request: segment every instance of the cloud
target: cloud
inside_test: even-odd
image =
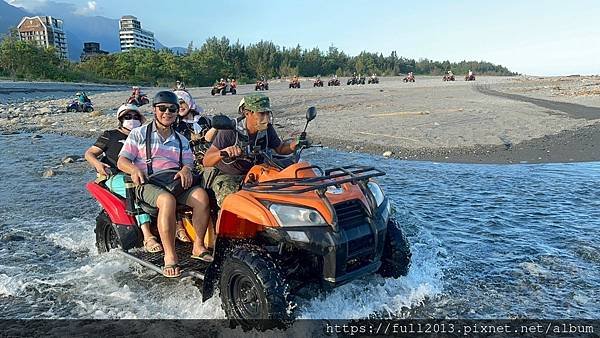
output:
[[[7,2],[11,5],[16,7],[20,7],[31,12],[36,12],[34,11],[42,10],[48,6],[48,0],[7,0]]]
[[[97,7],[96,1],[88,1],[86,6],[82,8],[78,8],[74,13],[74,14],[81,15],[88,15],[96,13]]]

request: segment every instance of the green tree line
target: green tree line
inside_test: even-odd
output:
[[[8,36],[0,44],[0,76],[22,79],[45,79],[65,81],[117,82],[164,86],[169,86],[176,80],[183,80],[187,85],[198,86],[212,85],[217,78],[235,78],[243,84],[264,76],[269,79],[296,75],[303,76],[347,76],[355,72],[362,74],[373,74],[391,76],[405,74],[411,71],[421,75],[440,75],[451,69],[456,74],[466,73],[470,69],[481,75],[515,75],[505,67],[482,61],[442,62],[425,59],[417,60],[401,57],[394,51],[388,56],[378,53],[362,52],[356,56],[350,56],[332,45],[326,52],[317,48],[309,49],[281,47],[270,41],[263,41],[245,46],[238,42],[232,43],[226,38],[209,38],[200,48],[195,48],[191,42],[186,53],[180,56],[167,49],[157,51],[146,49],[137,49],[126,52],[95,56],[84,62],[74,63],[59,59],[52,48],[39,48],[32,44]]]

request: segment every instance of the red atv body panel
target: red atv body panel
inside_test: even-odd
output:
[[[135,221],[133,216],[127,214],[125,202],[103,187],[94,182],[88,182],[85,187],[90,193],[100,204],[106,212],[113,223],[126,226],[135,226]]]

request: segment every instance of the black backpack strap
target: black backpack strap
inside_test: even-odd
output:
[[[178,133],[174,130],[173,131],[173,132],[178,141],[179,147],[179,169],[182,169],[183,167],[182,154],[182,142],[180,137]]]
[[[146,148],[146,153],[147,175],[153,175],[152,164],[151,141],[152,131],[152,126],[154,123],[154,121],[148,125],[146,133],[146,138],[145,142]],[[172,127],[171,130],[175,135],[177,139],[179,147],[179,169],[183,169],[183,161],[182,156],[183,148],[181,139],[179,135]]]
[[[146,156],[147,172],[148,176],[153,174],[152,165],[151,141],[152,131],[152,127],[154,123],[154,121],[153,121],[147,126],[145,143],[146,147]]]

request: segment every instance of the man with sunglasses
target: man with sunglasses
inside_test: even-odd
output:
[[[106,130],[85,153],[85,158],[95,169],[97,173],[99,181],[103,181],[105,186],[112,192],[124,198],[126,197],[125,178],[125,174],[119,171],[117,167],[118,155],[131,130],[140,126],[146,120],[136,105],[129,104],[124,104],[118,108],[117,117],[119,124],[118,129]],[[152,253],[159,252],[163,250],[162,246],[152,234],[150,230],[150,216],[147,214],[136,215],[136,219],[142,231],[144,239],[143,241],[145,250]],[[97,158],[102,155],[100,160]]]
[[[173,129],[179,109],[178,97],[172,91],[162,91],[157,93],[153,100],[154,120],[150,123],[132,131],[128,137],[119,155],[118,166],[121,170],[130,175],[134,183],[138,186],[137,195],[145,203],[158,209],[157,226],[165,253],[164,258],[163,276],[168,277],[177,277],[181,275],[175,250],[176,210],[177,203],[188,205],[193,209],[192,221],[196,234],[193,242],[192,258],[211,262],[212,257],[203,242],[209,220],[209,200],[205,191],[199,187],[192,187],[193,179],[192,171],[193,159],[188,140]],[[176,168],[177,173],[173,175],[173,179],[180,179],[181,185],[185,191],[175,196],[161,186],[149,183],[150,170],[155,173]],[[147,159],[147,150],[151,151]]]
[[[214,192],[216,197],[219,208],[226,196],[239,190],[241,182],[252,166],[252,163],[242,157],[244,151],[237,145],[238,131],[232,130],[219,130],[211,146],[204,156],[203,163],[205,167],[215,167],[212,172],[206,171],[205,180]],[[292,154],[298,145],[298,140],[282,142],[271,123],[272,111],[269,98],[262,94],[252,94],[244,96],[237,109],[244,119],[238,123],[248,137],[248,143],[252,146],[259,146],[263,149],[270,148],[281,155]],[[220,151],[225,151],[228,155],[226,159],[221,155]]]

